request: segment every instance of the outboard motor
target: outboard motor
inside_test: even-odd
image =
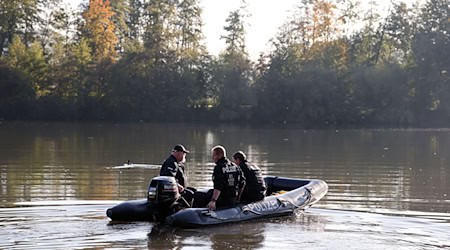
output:
[[[174,177],[163,176],[159,176],[152,179],[148,188],[148,192],[147,199],[148,205],[151,209],[153,218],[156,221],[160,222],[164,221],[166,217],[172,214],[177,211],[178,207],[177,201],[180,197],[180,194],[178,190],[178,186],[176,181]]]

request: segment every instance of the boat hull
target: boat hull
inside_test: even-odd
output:
[[[153,219],[151,215],[152,213],[151,208],[148,206],[147,199],[141,199],[137,200],[126,201],[121,203],[111,208],[107,209],[106,213],[109,218],[114,221],[152,221]]]
[[[178,227],[187,228],[192,228],[204,226],[252,220],[262,218],[283,216],[291,214],[300,209],[305,209],[318,201],[327,193],[328,187],[324,181],[318,180],[299,180],[287,178],[269,177],[266,181],[272,189],[278,191],[292,189],[282,194],[268,196],[263,200],[243,205],[243,204],[228,208],[222,208],[214,211],[210,211],[205,208],[191,208],[180,211],[170,216],[166,220],[167,224]],[[276,182],[270,185],[270,181]]]
[[[206,208],[192,208],[184,209],[166,218],[166,223],[173,226],[185,228],[190,228],[251,220],[261,218],[282,216],[291,214],[300,209],[305,209],[317,202],[328,192],[328,186],[323,180],[309,180],[269,176],[264,178],[268,188],[268,193],[278,193],[267,197],[260,201],[247,204],[239,204],[233,207],[223,208],[211,211]],[[115,221],[152,221],[152,215],[151,207],[148,206],[146,198],[139,200],[127,201],[107,210],[107,216]]]

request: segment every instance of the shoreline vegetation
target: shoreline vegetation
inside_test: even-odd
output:
[[[128,0],[91,0],[74,11],[60,7],[60,0],[18,0],[0,2],[0,121],[18,120],[41,121],[66,121],[194,123],[222,123],[264,126],[294,126],[308,128],[448,127],[450,123],[450,6],[447,0],[427,0],[418,5],[408,5],[399,1],[392,4],[387,15],[381,16],[376,10],[376,1],[371,1],[362,9],[362,1],[335,1],[313,0],[302,1],[271,41],[272,49],[262,53],[257,60],[251,61],[246,49],[245,34],[247,10],[245,5],[229,13],[223,28],[224,50],[217,56],[209,55],[203,40],[200,0],[160,0],[150,1]]]

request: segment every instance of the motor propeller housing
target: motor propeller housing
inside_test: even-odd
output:
[[[180,194],[178,190],[178,186],[176,181],[174,177],[163,176],[159,176],[152,179],[149,185],[147,195],[147,200],[148,206],[152,207],[152,215],[155,221],[164,221],[165,217],[174,213],[178,207],[178,199],[180,198]]]

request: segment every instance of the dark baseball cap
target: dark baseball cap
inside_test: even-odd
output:
[[[187,150],[183,145],[179,144],[175,146],[173,150],[176,151],[180,151],[185,153],[189,153],[191,152]]]

